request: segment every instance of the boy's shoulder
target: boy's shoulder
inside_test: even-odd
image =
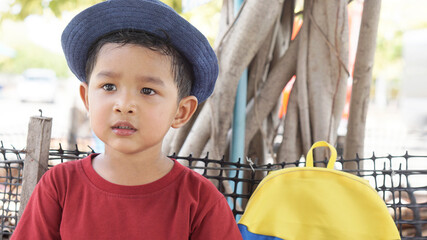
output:
[[[180,168],[181,166],[186,172],[185,177],[188,178],[187,181],[191,181],[191,182],[195,183],[196,186],[202,186],[210,189],[214,189],[218,191],[216,186],[207,178],[198,172],[190,168],[183,165],[176,160],[175,159],[175,164],[180,164]]]
[[[72,180],[72,178],[76,176],[76,174],[82,170],[82,162],[85,161],[90,161],[90,155],[81,159],[75,159],[60,163],[52,167],[44,174],[42,179],[40,180],[45,180],[57,182],[59,181],[62,182],[70,180]]]
[[[225,197],[218,189],[209,179],[199,173],[188,167],[181,165],[177,160],[175,164],[179,164],[180,168],[184,168],[184,173],[182,177],[179,181],[180,186],[181,190],[184,189],[196,198],[200,198],[201,201],[208,199],[213,200],[212,204],[213,203],[218,200]]]
[[[80,167],[80,166],[83,161],[86,161],[92,156],[90,155],[80,159],[73,159],[54,165],[51,169],[50,167],[49,171],[54,171],[58,172],[61,171],[67,171],[74,170]]]

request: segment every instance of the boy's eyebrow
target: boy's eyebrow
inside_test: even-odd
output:
[[[98,77],[118,78],[117,77],[121,75],[119,74],[114,72],[108,71],[102,71],[98,73],[95,75]]]
[[[144,82],[152,83],[160,86],[165,86],[165,85],[164,81],[159,78],[150,76],[141,76],[139,77],[138,78],[138,79]]]
[[[150,76],[139,76],[138,79],[139,80],[143,82],[146,82],[155,84],[161,86],[165,86],[165,85],[164,81],[159,78]],[[114,78],[120,77],[121,74],[109,71],[101,71],[95,76],[99,77],[103,77]]]

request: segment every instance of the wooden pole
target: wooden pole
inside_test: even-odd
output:
[[[36,185],[42,176],[48,169],[49,150],[50,144],[52,122],[52,118],[45,117],[39,116],[41,117],[31,117],[28,128],[26,151],[26,155],[24,163],[22,191],[21,196],[19,213],[18,217],[20,218],[31,195]]]

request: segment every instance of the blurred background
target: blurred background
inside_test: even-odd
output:
[[[68,69],[60,44],[60,36],[65,26],[80,10],[97,1],[71,1],[79,4],[70,6],[68,10],[62,10],[60,15],[51,8],[36,8],[25,17],[20,17],[18,13],[23,10],[13,4],[16,0],[0,0],[0,139],[7,147],[24,148],[26,144],[26,135],[29,117],[40,114],[53,118],[52,146],[57,147],[59,142],[65,147],[78,144],[80,149],[87,149],[88,144],[99,151],[89,128],[85,112],[78,95],[79,82]],[[407,150],[412,154],[427,155],[427,79],[427,16],[425,12],[427,0],[383,0],[380,19],[369,109],[366,128],[365,153],[369,156],[373,151],[377,155],[403,155]],[[213,44],[217,36],[222,0],[204,0],[205,4],[194,6],[184,1],[165,1],[176,9],[208,37],[209,41]],[[47,4],[52,1],[41,1]]]

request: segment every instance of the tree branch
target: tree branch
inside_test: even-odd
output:
[[[274,66],[271,71],[262,89],[258,91],[256,96],[253,101],[248,104],[247,111],[245,142],[245,146],[247,147],[257,131],[258,131],[260,124],[272,110],[279,98],[282,91],[286,84],[292,77],[295,73],[297,52],[298,48],[298,38],[291,43],[290,46],[286,52]]]
[[[279,0],[272,1],[268,4],[257,0],[247,0],[238,20],[224,39],[224,43],[220,47],[217,52],[220,68],[220,72],[216,87],[212,96],[209,100],[213,110],[212,114],[216,119],[211,123],[216,127],[217,131],[211,134],[218,141],[211,145],[217,149],[209,149],[209,152],[215,152],[224,153],[226,146],[226,139],[227,133],[231,125],[231,119],[238,82],[243,71],[248,65],[258,51],[268,33],[272,28],[277,17],[280,13],[283,2]],[[203,119],[209,119],[210,115],[205,106],[195,124]],[[190,133],[186,141],[198,142],[201,140]],[[198,128],[191,132],[199,132]],[[201,126],[206,123],[198,123]],[[200,149],[196,150],[192,151],[201,151]]]

